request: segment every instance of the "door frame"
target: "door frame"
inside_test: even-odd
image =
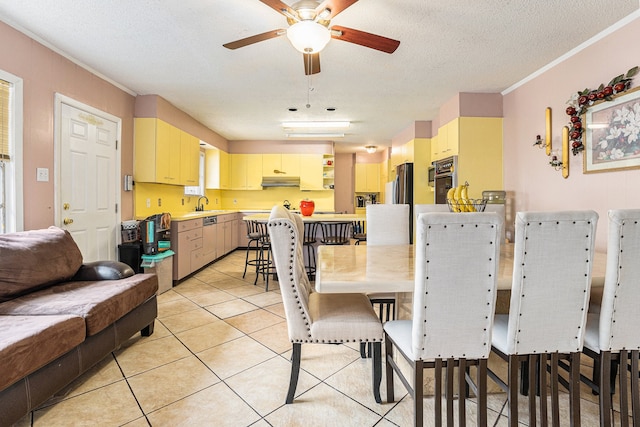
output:
[[[115,166],[116,168],[115,172],[116,182],[114,186],[115,194],[115,199],[118,206],[115,219],[115,252],[112,259],[118,260],[117,246],[121,243],[121,233],[116,232],[119,230],[118,226],[121,222],[122,202],[122,187],[119,181],[121,173],[122,131],[122,119],[106,112],[56,92],[54,103],[54,225],[61,227],[62,216],[61,202],[60,175],[61,149],[62,145],[61,141],[62,125],[62,104],[66,104],[74,108],[80,109],[89,114],[102,117],[116,123],[117,127],[116,133],[117,143]]]

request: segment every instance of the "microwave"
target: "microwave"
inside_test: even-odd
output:
[[[433,165],[428,167],[428,184],[430,187],[434,187],[435,185],[435,168]]]

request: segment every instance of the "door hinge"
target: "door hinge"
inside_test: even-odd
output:
[[[115,149],[118,150],[118,140],[116,140],[115,143]]]
[[[116,202],[115,207],[115,212],[117,215],[118,211],[118,205]]]

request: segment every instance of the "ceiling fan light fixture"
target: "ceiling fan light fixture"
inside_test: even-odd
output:
[[[295,49],[303,53],[316,53],[321,51],[328,43],[331,39],[331,35],[329,29],[321,24],[310,20],[304,20],[291,25],[287,30],[287,37]]]
[[[377,147],[372,145],[368,145],[370,146],[365,146],[367,153],[372,154],[376,152],[377,151]]]
[[[290,121],[286,122],[282,122],[282,127],[292,129],[317,128],[347,128],[351,125],[349,121]]]

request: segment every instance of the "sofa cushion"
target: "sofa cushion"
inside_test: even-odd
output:
[[[88,281],[66,282],[18,297],[0,304],[0,315],[44,315],[65,314],[81,316],[85,319],[87,335],[91,336],[99,332],[140,305],[157,292],[158,286],[157,276],[153,274],[138,274],[119,280]]]
[[[5,234],[0,234],[0,294],[0,302],[9,300],[15,297],[72,278],[82,264],[82,254],[69,233],[57,227],[51,227],[47,229],[35,230]]]
[[[3,390],[20,379],[34,372],[72,349],[84,341],[85,337],[85,327],[84,320],[80,317],[72,315],[55,315],[51,316],[0,316],[0,379],[0,390]]]

